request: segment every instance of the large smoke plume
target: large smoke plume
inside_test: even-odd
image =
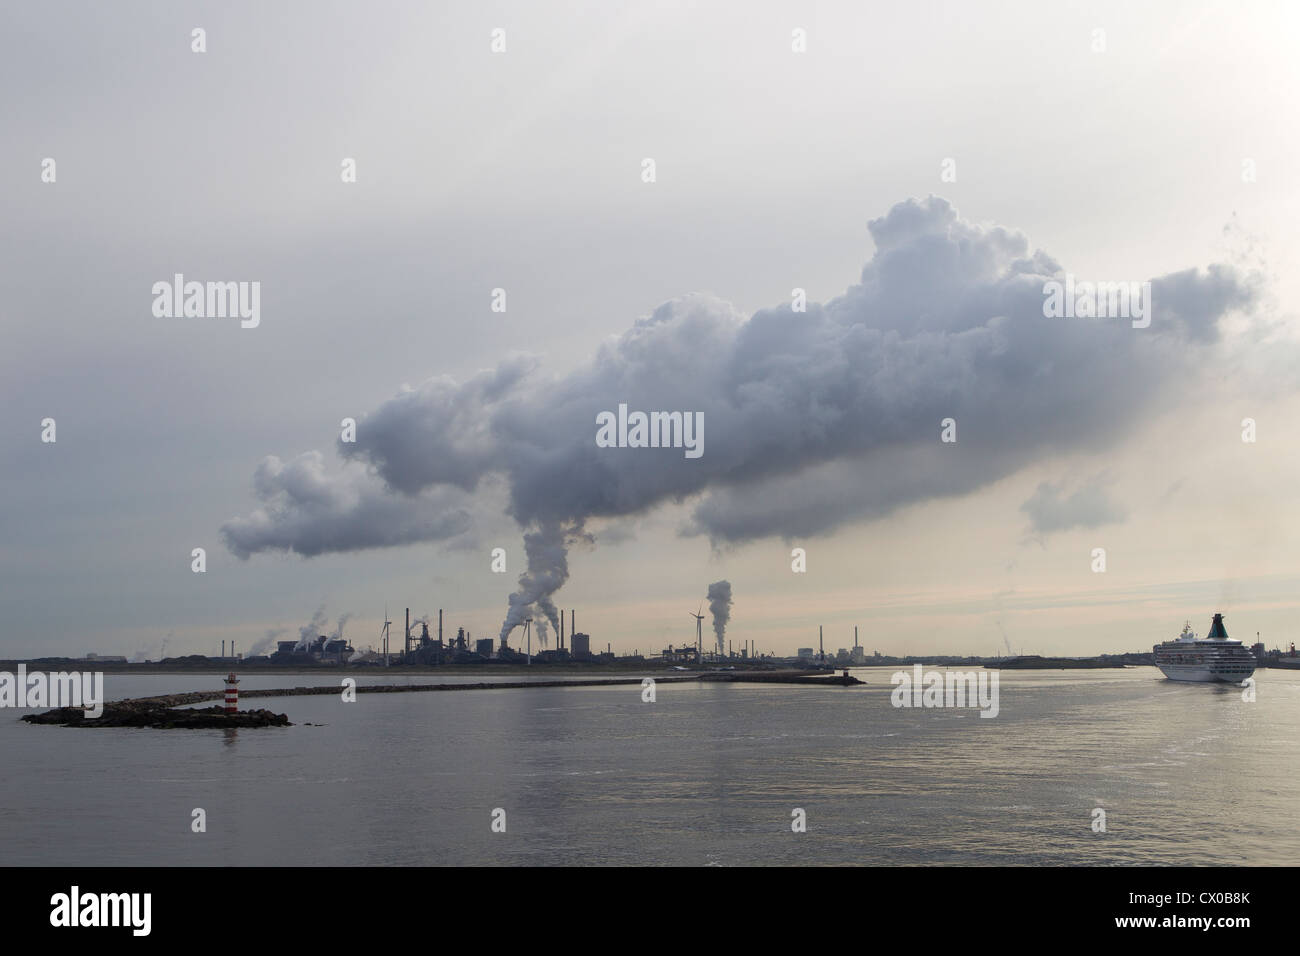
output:
[[[713,620],[713,628],[716,636],[718,656],[722,656],[725,652],[725,643],[724,639],[726,627],[729,620],[732,602],[731,585],[727,580],[720,580],[709,585],[707,597]]]
[[[545,617],[555,631],[559,632],[559,613],[551,597],[565,583],[569,575],[567,557],[569,547],[575,540],[586,537],[580,527],[566,526],[556,522],[547,522],[537,529],[524,535],[526,570],[519,576],[518,589],[508,598],[508,611],[498,636],[503,642],[513,629],[522,625],[527,618]]]
[[[947,201],[932,197],[899,203],[867,226],[876,247],[858,282],[838,297],[796,313],[788,303],[744,316],[724,302],[698,294],[668,302],[598,349],[590,363],[556,379],[542,375],[537,358],[513,356],[461,383],[442,376],[403,390],[360,422],[355,442],[336,445],[343,465],[330,471],[318,451],[288,462],[269,457],[258,469],[253,486],[263,506],[222,526],[226,543],[237,556],[282,549],[306,555],[451,539],[466,531],[481,483],[499,477],[508,491],[508,513],[523,527],[527,566],[511,596],[501,635],[538,613],[557,626],[553,596],[568,577],[567,551],[593,519],[636,516],[667,502],[687,502],[692,512],[686,531],[722,544],[772,536],[799,539],[924,500],[966,494],[1068,448],[1100,451],[1116,443],[1143,415],[1195,393],[1205,368],[1220,361],[1219,319],[1256,301],[1254,284],[1227,265],[1153,278],[1151,327],[1135,330],[1127,319],[1044,318],[1044,282],[1064,277],[1064,268],[1016,231],[964,221]],[[596,416],[624,403],[631,409],[702,412],[708,422],[703,456],[688,460],[678,448],[597,448]],[[958,442],[940,443],[941,421],[956,419]]]

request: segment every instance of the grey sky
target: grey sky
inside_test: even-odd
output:
[[[356,643],[373,642],[383,610],[447,611],[481,637],[496,634],[522,564],[522,531],[506,510],[539,488],[531,513],[557,499],[541,476],[595,430],[576,431],[591,402],[623,400],[601,381],[565,415],[551,415],[545,390],[517,394],[473,490],[423,487],[427,512],[361,473],[381,448],[364,429],[353,460],[366,509],[339,512],[375,539],[421,543],[314,557],[230,554],[219,529],[260,506],[253,481],[266,456],[338,474],[338,421],[384,410],[400,388],[444,375],[458,387],[513,355],[532,354],[539,374],[577,390],[637,320],[686,295],[724,325],[785,304],[797,285],[817,304],[846,310],[882,244],[867,226],[910,198],[940,195],[987,244],[1000,226],[1078,277],[1140,281],[1224,262],[1251,295],[1245,318],[1195,284],[1165,288],[1187,316],[1226,315],[1210,342],[1158,328],[1092,335],[1030,322],[1032,299],[1022,300],[1003,375],[980,363],[956,389],[920,336],[942,310],[912,308],[909,294],[965,304],[969,291],[1007,284],[1008,266],[962,283],[931,258],[863,309],[861,322],[911,341],[917,395],[940,386],[988,425],[960,423],[957,449],[935,448],[937,405],[925,401],[888,419],[900,431],[868,456],[849,457],[855,435],[792,448],[806,418],[768,436],[809,465],[749,453],[708,390],[710,367],[687,329],[682,354],[698,364],[675,392],[707,410],[707,465],[735,464],[725,481],[603,511],[572,553],[559,605],[576,608],[596,643],[631,651],[694,639],[687,615],[721,577],[733,584],[731,631],[782,652],[862,623],[882,650],[995,650],[999,615],[1017,646],[1062,652],[1144,647],[1219,607],[1282,640],[1298,610],[1284,594],[1300,572],[1292,384],[1297,195],[1291,184],[1299,67],[1289,48],[1298,16],[1287,4],[876,5],[844,4],[168,4],[19,3],[0,11],[0,213],[3,217],[0,516],[0,653],[112,653],[214,651],[224,636],[247,646],[276,626],[298,633],[323,603]],[[260,280],[263,322],[154,318],[149,287],[179,271],[196,280]],[[1024,505],[1044,482],[1066,496],[1104,469],[1114,523],[1078,522],[1027,543]],[[395,416],[387,448],[455,467],[413,423]],[[825,381],[774,371],[791,410]],[[529,429],[528,455],[511,456],[505,423]],[[770,352],[816,359],[815,340],[800,338]],[[1106,545],[1112,569],[1093,576],[1086,556]],[[808,548],[809,574],[790,573],[789,549]],[[489,550],[508,550],[509,574],[489,572]],[[207,548],[208,573],[190,573],[191,548]],[[40,444],[40,420],[57,419],[58,443]],[[357,158],[358,183],[340,183],[342,158]],[[1246,416],[1259,420],[1258,444],[1239,441]],[[790,53],[793,28],[808,29],[808,53]],[[194,26],[206,28],[208,53],[189,52]],[[489,311],[494,287],[508,289],[508,312]],[[57,184],[40,182],[42,158],[57,160]],[[657,160],[657,183],[640,182],[642,158]],[[934,456],[949,449],[968,456],[959,471]],[[494,27],[506,29],[507,53],[489,52]],[[978,332],[999,308],[963,317]],[[956,159],[956,182],[940,181],[943,159]],[[317,521],[282,539],[328,534]],[[638,459],[623,477],[651,481]],[[589,474],[558,470],[561,488]]]

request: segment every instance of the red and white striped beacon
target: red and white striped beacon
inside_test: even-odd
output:
[[[237,686],[239,681],[235,673],[231,672],[224,681],[226,685],[225,696],[225,706],[224,708],[227,713],[234,713],[238,711],[238,690]]]

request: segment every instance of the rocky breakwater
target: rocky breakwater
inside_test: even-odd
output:
[[[84,727],[141,727],[161,729],[183,728],[188,729],[282,726],[292,726],[286,715],[264,710],[248,710],[227,714],[219,705],[202,709],[186,709],[190,705],[223,699],[224,690],[176,693],[105,703],[103,714],[98,718],[88,718],[82,708],[67,707],[22,717],[29,723]],[[845,672],[839,675],[796,671],[717,671],[654,677],[655,682],[661,684],[692,682],[769,683],[822,687],[858,685],[864,683]],[[599,678],[600,679],[511,681],[440,684],[363,685],[355,687],[356,694],[523,689],[623,685],[642,685],[643,677]],[[240,693],[241,700],[275,696],[315,696],[340,694],[338,685],[318,686],[248,690]]]
[[[861,685],[865,683],[845,672],[841,674],[809,674],[797,671],[765,672],[709,672],[699,675],[698,680],[708,682],[763,683],[774,683],[809,686],[848,686]]]
[[[102,715],[97,718],[88,717],[81,707],[64,707],[37,714],[23,715],[22,720],[35,724],[49,724],[73,727],[128,727],[162,729],[216,729],[279,726],[291,726],[286,714],[277,714],[267,710],[253,710],[228,713],[220,706],[198,709],[177,709],[155,699],[141,699],[106,703]]]

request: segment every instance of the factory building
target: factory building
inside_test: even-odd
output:
[[[858,627],[854,626],[854,644],[850,652],[848,664],[860,666],[865,664],[865,649],[860,645],[858,637]]]
[[[571,636],[572,657],[576,660],[587,660],[591,658],[590,643],[590,636],[585,633],[573,633]]]
[[[332,663],[344,663],[353,655],[354,649],[342,637],[325,641],[321,654],[321,660]]]
[[[332,638],[322,635],[307,643],[291,640],[277,642],[277,650],[273,656],[277,658],[288,657],[301,658],[305,657],[315,661],[334,664],[346,663],[356,651],[344,638]]]
[[[676,664],[698,663],[699,659],[697,648],[691,644],[678,647],[671,645],[663,651],[663,660]]]

